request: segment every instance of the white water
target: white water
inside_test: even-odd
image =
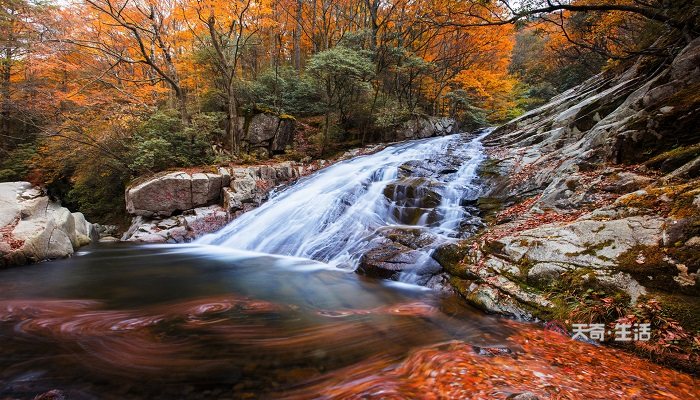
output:
[[[390,146],[380,152],[343,161],[315,173],[274,195],[260,207],[241,216],[218,232],[199,239],[199,243],[225,246],[230,248],[313,259],[334,265],[355,268],[362,254],[373,247],[377,230],[389,226],[419,226],[443,237],[457,237],[460,223],[471,216],[460,204],[464,199],[471,200],[478,198],[479,190],[476,184],[476,169],[485,158],[481,141],[483,134],[471,140],[465,139],[464,134],[407,142]],[[444,157],[457,157],[461,163],[455,172],[443,174],[430,186],[443,196],[436,208],[422,208],[414,199],[402,200],[395,190],[392,196],[395,201],[390,200],[384,193],[387,186],[400,180],[399,167],[407,161],[439,162]],[[406,222],[406,214],[421,215],[417,220]],[[407,177],[404,181],[419,178]]]

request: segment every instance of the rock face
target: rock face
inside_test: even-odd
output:
[[[482,177],[489,187],[485,197],[476,202],[489,215],[489,226],[479,235],[458,244],[444,245],[432,255],[451,275],[451,284],[471,303],[489,311],[518,318],[570,320],[578,314],[606,324],[642,310],[656,309],[678,322],[679,348],[691,349],[693,333],[700,329],[697,318],[686,318],[687,310],[700,310],[700,254],[696,244],[700,229],[700,160],[700,97],[700,39],[696,39],[665,65],[642,58],[623,74],[604,73],[562,94],[549,103],[495,130],[484,140],[490,158],[482,167]]]
[[[270,165],[230,168],[219,168],[217,173],[189,173],[182,171],[159,174],[126,190],[127,211],[135,217],[129,230],[123,235],[122,240],[127,241],[170,243],[189,242],[204,234],[213,232],[221,228],[241,213],[256,207],[266,200],[269,193],[273,188],[281,184],[290,182],[300,177],[305,171],[301,165],[289,162]]]
[[[172,172],[159,175],[127,189],[126,196],[127,213],[147,217],[158,216],[162,217],[169,216],[176,212],[187,210],[217,202],[220,198],[223,181],[223,174],[203,173]]]
[[[50,259],[63,258],[72,255],[77,248],[90,243],[98,237],[93,227],[81,213],[72,213],[58,203],[51,201],[41,189],[37,188],[26,182],[0,183],[0,267],[32,263]]]
[[[459,132],[459,127],[457,123],[454,119],[445,117],[417,117],[405,123],[400,129],[385,132],[382,138],[383,141],[400,141],[405,140],[426,138],[438,136],[443,136]]]
[[[294,137],[295,119],[288,116],[280,116],[269,113],[260,113],[253,116],[248,123],[242,142],[245,149],[250,152],[255,152],[255,150],[261,150],[267,153],[268,156],[284,152],[285,148],[292,144]]]

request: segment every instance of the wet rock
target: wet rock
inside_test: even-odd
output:
[[[398,228],[390,227],[379,230],[379,234],[392,241],[408,247],[415,250],[427,247],[435,243],[438,239],[438,237],[427,229],[418,227],[405,227]]]
[[[516,353],[509,348],[505,347],[498,347],[496,346],[488,347],[472,346],[472,350],[477,354],[481,356],[493,357],[498,356],[507,356],[513,358],[517,358]]]
[[[515,297],[501,291],[497,288],[491,285],[484,283],[466,282],[465,286],[459,285],[456,286],[457,291],[472,305],[485,311],[507,316],[519,320],[531,320],[533,317],[531,313],[525,309],[523,305],[518,302]]]
[[[384,190],[384,195],[390,200],[402,207],[434,208],[441,204],[441,196],[438,192],[445,184],[420,177],[409,177],[387,184]]]
[[[60,390],[55,389],[38,395],[34,397],[34,400],[66,400],[67,398],[65,394]]]
[[[77,248],[90,243],[98,235],[92,226],[81,213],[72,213],[58,203],[49,199],[40,188],[34,187],[29,182],[6,182],[0,184],[0,267],[38,262],[49,259],[63,258],[72,255]]]
[[[433,258],[445,268],[447,268],[461,262],[469,252],[470,248],[461,243],[451,242],[438,246],[435,250],[432,255]]]
[[[458,157],[446,155],[438,159],[408,161],[400,165],[398,169],[398,174],[400,178],[413,177],[438,178],[439,177],[457,172],[463,160]]]
[[[397,278],[399,273],[407,271],[415,272],[417,275],[430,276],[434,275],[441,271],[441,267],[424,252],[418,251],[397,243],[390,243],[378,247],[365,253],[361,258],[357,272],[372,277],[386,279],[393,279]]]
[[[534,394],[530,392],[525,392],[521,393],[513,394],[507,397],[507,400],[539,400],[539,397]]]

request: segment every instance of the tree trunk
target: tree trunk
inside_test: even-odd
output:
[[[324,132],[322,140],[321,149],[321,158],[325,154],[327,142],[328,142],[329,127],[330,121],[330,113],[331,113],[330,109],[326,111],[325,115]]]
[[[366,7],[368,8],[370,19],[371,38],[370,47],[372,51],[376,50],[377,46],[378,35],[379,27],[378,20],[379,0],[366,0]]]
[[[293,42],[294,52],[294,65],[295,69],[299,72],[301,71],[301,45],[302,23],[303,0],[297,0],[296,17],[295,15],[296,23],[294,34]]]
[[[0,73],[0,97],[2,102],[0,112],[0,134],[9,135],[10,131],[10,125],[11,105],[10,92],[11,76],[12,54],[11,49],[7,48],[5,51],[5,55]]]
[[[318,52],[317,42],[316,38],[317,10],[316,12],[317,6],[317,0],[312,0],[312,18],[311,33],[312,49],[312,53],[315,54]]]
[[[187,106],[187,102],[186,95],[183,89],[179,87],[174,87],[177,103],[177,108],[180,114],[181,119],[183,126],[189,126],[190,122],[191,122],[190,117]],[[193,140],[193,138],[190,139]]]
[[[237,157],[240,153],[240,140],[237,110],[237,102],[234,91],[233,85],[230,85],[227,91],[227,101],[228,105],[227,110],[227,116],[226,135],[230,138],[231,146],[231,153]]]

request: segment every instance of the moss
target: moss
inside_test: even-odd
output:
[[[502,176],[499,164],[504,160],[500,160],[489,158],[480,164],[477,170],[477,176],[482,177],[480,178],[486,179],[498,177]]]
[[[679,322],[683,328],[690,332],[700,332],[700,297],[666,293],[657,291],[652,291],[647,298],[653,298],[657,300],[662,307],[663,311],[670,317]]]
[[[605,248],[613,245],[616,241],[609,239],[602,242],[596,244],[588,243],[584,244],[585,249],[579,252],[573,252],[564,254],[568,257],[575,257],[583,255],[587,255],[599,258],[605,260],[609,260],[609,258],[602,256],[598,256],[597,252]]]
[[[681,166],[696,157],[700,155],[700,144],[689,146],[683,146],[667,151],[656,156],[645,162],[645,165],[652,168],[657,168],[667,172],[669,172]]]
[[[503,254],[503,252],[505,248],[505,244],[501,242],[494,240],[490,241],[486,241],[481,248],[485,253],[494,254],[494,255]]]
[[[620,255],[617,260],[617,269],[628,273],[645,287],[668,293],[681,293],[689,295],[700,295],[699,285],[681,286],[674,278],[680,273],[675,264],[670,263],[668,259],[673,259],[677,262],[691,267],[691,274],[693,265],[697,266],[700,259],[700,250],[686,247],[669,249],[656,246],[649,246],[637,245]]]
[[[474,275],[468,270],[467,265],[473,260],[464,260],[469,258],[471,246],[469,245],[470,241],[465,243],[451,243],[438,247],[434,252],[432,256],[450,275],[471,279]]]
[[[283,120],[292,120],[296,121],[296,118],[293,116],[288,114],[284,114],[284,113],[279,115],[279,118]]]
[[[493,222],[498,212],[502,210],[504,205],[503,200],[493,197],[481,197],[477,200],[477,204],[476,204],[480,211],[482,219],[487,223]]]
[[[672,185],[648,189],[640,193],[634,193],[621,197],[618,201],[620,205],[634,208],[650,210],[659,213],[665,214],[677,218],[684,218],[697,214],[697,208],[693,203],[695,196],[700,194],[700,181],[695,181],[676,185]]]

